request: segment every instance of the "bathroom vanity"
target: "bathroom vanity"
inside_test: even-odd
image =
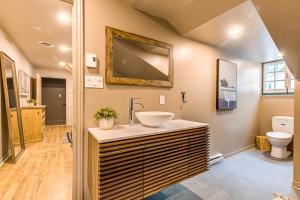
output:
[[[101,199],[111,199],[115,200],[122,199],[143,199],[170,186],[208,170],[209,140],[209,129],[208,124],[201,123],[183,120],[172,120],[163,126],[158,128],[152,128],[139,125],[130,126],[128,125],[120,125],[111,130],[101,130],[98,128],[92,128],[88,129],[88,180],[89,188],[92,200]]]

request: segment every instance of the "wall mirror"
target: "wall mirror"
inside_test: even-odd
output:
[[[5,104],[7,116],[7,123],[9,138],[9,142],[12,161],[15,163],[25,149],[24,139],[23,134],[23,130],[21,118],[21,113],[20,109],[19,96],[17,80],[15,64],[13,60],[8,57],[7,55],[2,52],[0,52],[1,69],[1,73],[4,97],[5,99]],[[1,112],[4,113],[6,112]]]
[[[173,50],[172,45],[152,39],[141,36],[116,29],[110,27],[106,27],[106,84],[125,85],[150,86],[151,87],[173,87]]]

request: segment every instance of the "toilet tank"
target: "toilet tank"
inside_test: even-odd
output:
[[[274,116],[272,119],[272,127],[274,132],[284,132],[289,133],[293,135],[294,133],[294,117],[282,116]]]

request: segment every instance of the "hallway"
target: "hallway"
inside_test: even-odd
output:
[[[65,144],[63,136],[66,132],[70,130],[71,127],[61,126],[46,127],[45,135],[42,142],[27,144],[24,154],[16,164],[5,163],[0,169],[0,199],[11,200],[11,199],[18,200],[72,200],[72,149],[69,143]]]

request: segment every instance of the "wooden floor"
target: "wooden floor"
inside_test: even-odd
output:
[[[26,149],[19,161],[15,164],[5,163],[0,169],[0,200],[72,200],[72,150],[70,144],[63,144],[62,136],[69,128],[65,126],[54,126],[52,127],[47,127],[46,130],[44,140],[41,142],[29,144],[26,145]]]

